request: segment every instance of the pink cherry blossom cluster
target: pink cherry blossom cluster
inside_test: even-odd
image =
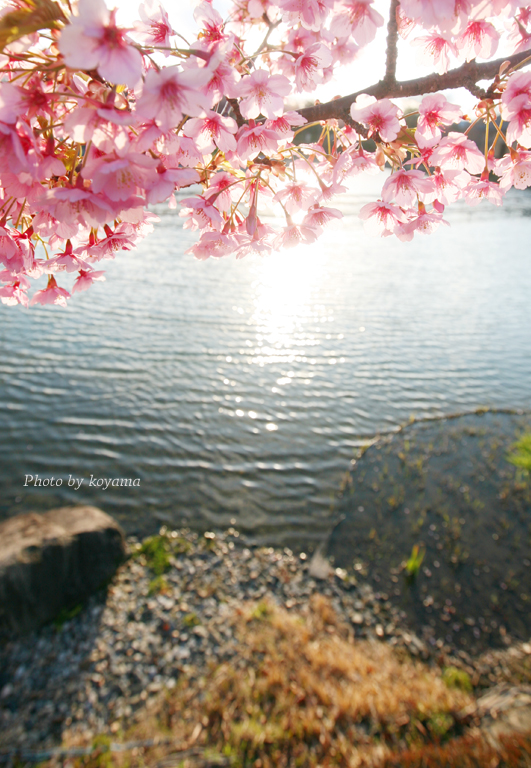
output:
[[[359,213],[369,231],[410,241],[416,231],[429,234],[443,221],[444,207],[462,198],[472,206],[485,199],[498,206],[511,186],[521,189],[531,185],[531,75],[506,62],[499,69],[488,95],[479,100],[470,127],[479,122],[495,126],[495,137],[481,149],[464,133],[452,129],[464,111],[430,86],[420,102],[414,129],[392,99],[361,94],[334,119],[308,121],[295,100],[333,79],[335,70],[354,61],[360,48],[371,44],[384,19],[369,0],[235,0],[226,21],[209,0],[200,1],[195,10],[197,38],[188,42],[173,27],[159,0],[147,0],[139,7],[139,20],[130,28],[122,27],[103,0],[79,0],[74,6],[61,0],[10,0],[0,12],[0,226],[0,300],[5,304],[66,304],[71,292],[84,290],[105,278],[99,263],[131,248],[152,229],[157,218],[149,206],[166,202],[177,210],[176,191],[191,188],[180,204],[185,227],[200,233],[190,251],[197,259],[261,253],[315,241],[329,222],[342,216],[330,203],[332,196],[346,191],[347,178],[362,173],[379,173],[388,167],[380,200],[365,206]],[[447,72],[451,54],[460,62],[491,58],[501,43],[511,54],[531,49],[531,9],[513,0],[391,0],[389,28],[426,53],[438,73]],[[47,284],[29,297],[30,280],[44,276]],[[62,273],[72,273],[74,281],[70,291],[58,284]],[[495,144],[505,147],[501,160]]]

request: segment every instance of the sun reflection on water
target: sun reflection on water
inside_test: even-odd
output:
[[[319,325],[333,320],[332,309],[314,302],[314,297],[327,274],[328,255],[317,245],[301,246],[291,251],[273,254],[262,261],[258,266],[254,297],[255,308],[250,321],[255,328],[256,347],[253,361],[260,365],[281,361],[303,360],[306,349],[319,344]]]

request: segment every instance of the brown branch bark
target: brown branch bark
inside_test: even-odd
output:
[[[399,0],[391,0],[389,20],[388,24],[386,58],[386,70],[384,80],[389,83],[396,82],[397,49],[398,35],[397,13],[399,4]]]
[[[241,113],[238,100],[234,98],[227,98],[227,101],[232,109],[234,115],[234,119],[235,119],[239,128],[248,122],[243,117]]]
[[[412,97],[443,90],[447,90],[463,87],[476,94],[480,93],[487,97],[492,96],[493,92],[492,86],[486,91],[481,91],[477,86],[478,81],[494,79],[498,73],[501,65],[507,60],[512,68],[531,56],[529,51],[523,51],[513,55],[486,62],[478,63],[474,60],[450,71],[442,75],[433,74],[425,77],[399,82],[391,82],[384,79],[373,85],[338,99],[297,110],[297,112],[311,122],[332,119],[344,119],[349,113],[350,107],[359,95],[366,94],[371,95],[378,99],[391,98]]]

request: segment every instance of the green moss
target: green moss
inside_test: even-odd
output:
[[[506,457],[508,461],[527,474],[531,473],[531,433],[526,433],[515,443],[511,447],[512,452]]]
[[[185,615],[183,619],[183,622],[187,627],[192,628],[200,624],[201,622],[196,613],[192,612]]]
[[[272,612],[271,606],[265,601],[260,601],[256,606],[256,607],[251,615],[252,618],[258,620],[266,620],[271,616]]]
[[[469,676],[465,671],[453,666],[448,666],[443,670],[442,679],[449,688],[456,688],[468,692],[472,692],[472,684]]]
[[[192,549],[192,544],[186,539],[182,536],[177,536],[171,539],[171,546],[174,554],[186,554]]]
[[[137,555],[144,555],[147,565],[156,576],[161,576],[169,570],[170,566],[170,540],[166,534],[160,534],[146,539],[137,551]]]
[[[454,720],[452,716],[444,712],[440,712],[432,715],[427,722],[430,731],[435,737],[440,738],[445,737],[452,728],[454,724]]]
[[[149,583],[148,594],[153,595],[159,594],[168,590],[169,586],[167,580],[162,576],[157,576]]]
[[[90,757],[91,764],[99,767],[100,768],[111,768],[113,763],[112,754],[110,750],[111,746],[111,738],[104,734],[99,734],[94,739],[92,745],[93,751]]]

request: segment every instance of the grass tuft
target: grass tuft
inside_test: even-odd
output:
[[[531,433],[526,433],[511,447],[512,451],[507,457],[508,461],[527,474],[531,474]]]
[[[147,566],[156,577],[161,577],[170,570],[172,556],[187,554],[192,546],[185,538],[174,533],[169,533],[165,531],[159,534],[146,538],[134,553],[135,558],[142,556],[145,560]]]
[[[157,576],[149,582],[148,593],[151,596],[168,592],[170,588],[168,583],[166,579],[162,576]]]
[[[442,677],[446,685],[450,688],[460,689],[467,692],[472,692],[472,685],[470,677],[467,672],[454,666],[448,666],[443,671]]]
[[[169,570],[171,566],[170,554],[171,552],[169,537],[164,533],[159,535],[151,536],[144,540],[141,547],[137,550],[136,554],[144,556],[148,568],[157,576],[161,576]]]

